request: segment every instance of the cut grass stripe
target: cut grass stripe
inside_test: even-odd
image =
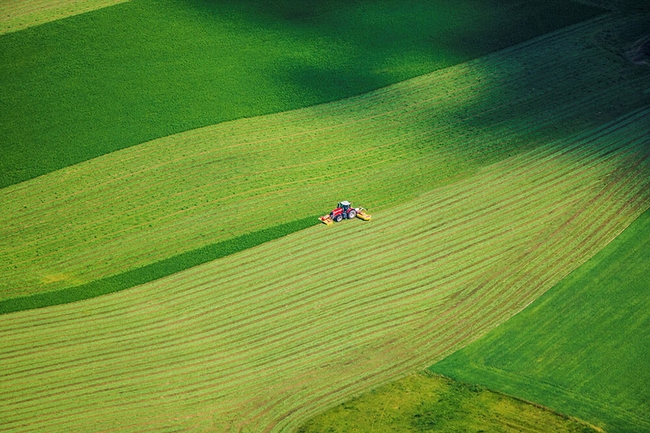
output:
[[[215,260],[258,245],[317,224],[317,216],[306,218],[261,230],[180,254],[176,256],[139,268],[79,286],[72,287],[58,291],[42,293],[24,297],[4,300],[0,301],[0,314],[5,314],[13,312],[74,302],[116,292],[140,285],[210,261]]]

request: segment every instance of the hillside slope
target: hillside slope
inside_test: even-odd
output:
[[[0,79],[5,97],[0,99],[0,189],[99,156],[168,135],[226,121],[284,111],[340,99],[359,94],[466,61],[592,17],[604,11],[563,0],[459,0],[454,2],[415,0],[322,0],[316,3],[302,0],[265,1],[257,0],[134,0],[9,34],[0,35]],[[0,2],[0,25],[3,11],[50,5],[73,8],[102,4],[101,0],[66,2],[51,0],[5,0]],[[57,12],[44,6],[43,15]]]
[[[342,101],[289,112],[225,123],[156,140],[0,190],[0,300],[72,287],[126,272],[250,232],[324,213],[339,200],[346,198],[377,211],[395,207],[436,187],[472,175],[478,168],[561,137],[597,126],[650,102],[650,70],[626,62],[593,43],[594,35],[627,22],[611,16],[566,29],[486,57]]]
[[[349,221],[330,227],[321,225],[126,291],[82,302],[0,316],[0,408],[5,429],[23,431],[161,431],[179,429],[261,432],[289,430],[316,413],[355,394],[410,373],[462,347],[520,311],[609,242],[650,205],[650,110],[645,108],[604,126],[544,145],[485,168],[472,177],[435,190],[394,209],[376,213],[372,222]]]

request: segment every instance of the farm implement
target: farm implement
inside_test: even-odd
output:
[[[352,207],[351,203],[347,201],[338,202],[338,206],[327,215],[319,217],[320,221],[329,226],[335,222],[340,222],[344,219],[350,219],[359,218],[365,221],[370,221],[371,217],[363,207],[356,208]]]

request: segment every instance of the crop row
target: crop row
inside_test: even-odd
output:
[[[650,205],[649,109],[644,109],[611,123],[521,154],[485,168],[473,176],[435,190],[394,209],[376,213],[372,222],[349,221],[330,227],[318,226],[123,292],[73,304],[0,316],[0,404],[4,429],[27,431],[151,430],[212,428],[221,431],[278,431],[296,427],[302,420],[352,395],[425,366],[473,340],[514,315],[608,243]]]
[[[596,49],[577,49],[587,36],[615,18],[599,19],[487,57],[346,100],[294,111],[225,123],[156,140],[0,190],[3,207],[0,224],[0,300],[76,286],[130,271],[238,236],[328,211],[336,201],[347,198],[374,210],[393,208],[435,187],[470,175],[482,166],[606,120],[639,105],[650,97],[639,90],[647,80],[647,72],[630,72],[624,81],[620,79],[620,64]]]

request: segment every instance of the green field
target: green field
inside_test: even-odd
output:
[[[648,71],[624,63],[590,42],[594,34],[626,23],[611,17],[595,20],[485,57],[346,100],[278,114],[228,122],[159,139],[0,190],[0,201],[4,203],[0,224],[0,294],[2,300],[65,289],[116,276],[184,255],[243,235],[322,214],[344,196],[374,211],[395,207],[434,188],[471,175],[481,167],[552,140],[609,121],[650,101],[650,92],[639,91],[650,83]]]
[[[650,373],[647,361],[650,354],[650,339],[647,331],[650,327],[650,299],[647,294],[650,271],[650,212],[646,211],[638,220],[601,252],[521,313],[480,340],[431,367],[434,371],[476,383],[549,406],[601,426],[608,432],[650,432]]]
[[[3,96],[0,100],[0,136],[3,142],[0,163],[0,187],[11,185],[103,154],[176,133],[229,120],[298,108],[356,95],[480,56],[593,16],[598,10],[563,0],[466,0],[453,2],[412,0],[390,0],[379,2],[332,0],[315,2],[296,0],[280,1],[135,0],[0,36],[0,79]],[[4,0],[1,4],[11,16],[19,3],[25,10],[42,9],[48,13],[47,3],[64,8],[101,3],[88,0],[68,7],[57,2]]]
[[[407,433],[434,432],[457,433],[480,432],[521,433],[595,433],[599,430],[578,421],[525,402],[472,385],[452,381],[444,377],[421,373],[411,375],[344,403],[316,417],[298,429],[298,433],[383,433],[396,432]]]
[[[0,2],[0,81],[0,139],[0,430],[13,432],[128,431],[188,431],[276,432],[317,426],[314,417],[372,389],[393,383],[374,393],[412,400],[418,411],[389,412],[417,429],[538,429],[559,421],[557,429],[593,431],[587,425],[561,422],[563,412],[614,432],[648,431],[647,306],[644,298],[650,210],[650,69],[625,56],[650,22],[634,2],[626,11],[607,13],[570,1],[466,0],[459,2],[389,1],[133,0],[106,7],[102,0]],[[315,219],[344,198],[371,209],[372,222],[346,221],[327,228]],[[499,389],[552,408],[551,413],[470,385],[414,373],[434,363],[449,375]],[[401,386],[429,387],[429,401]],[[359,400],[372,412],[377,404],[363,395]]]
[[[215,430],[268,431],[295,428],[311,416],[362,391],[401,377],[457,350],[520,311],[609,242],[650,205],[650,164],[648,127],[650,110],[645,108],[604,126],[543,145],[482,169],[473,176],[427,193],[400,206],[401,215],[390,209],[374,213],[372,222],[350,221],[331,227],[320,225],[126,291],[81,302],[0,316],[0,408],[7,428],[27,431],[88,431],[100,422],[105,429],[146,431],[211,428]]]

